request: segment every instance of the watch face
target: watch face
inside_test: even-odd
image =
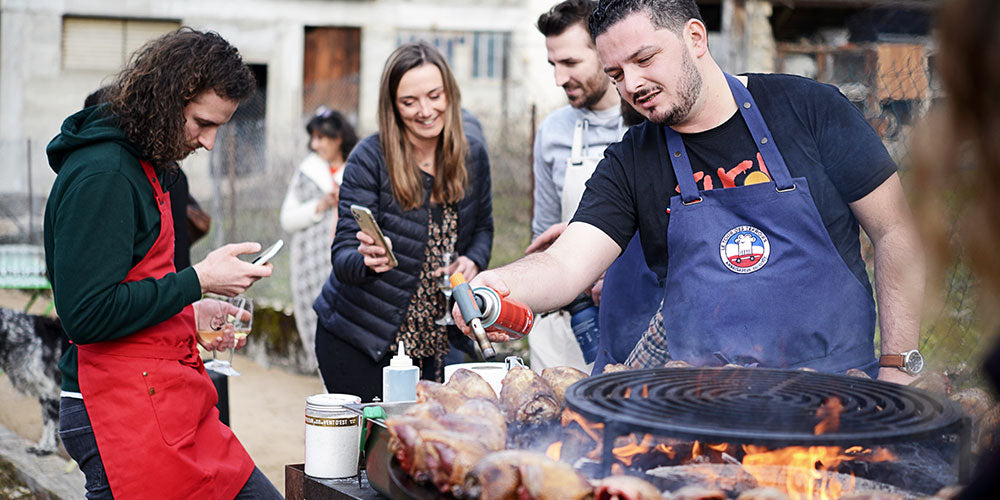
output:
[[[924,361],[921,354],[916,351],[911,351],[906,356],[904,364],[904,368],[909,374],[914,375],[922,371],[924,365]]]

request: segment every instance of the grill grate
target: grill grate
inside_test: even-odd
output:
[[[605,443],[609,444],[614,437],[636,432],[716,443],[727,442],[773,446],[848,446],[918,440],[950,433],[963,434],[963,414],[954,402],[918,389],[860,378],[793,370],[722,368],[661,368],[619,372],[590,377],[571,386],[566,395],[567,406],[592,422],[605,424]],[[820,420],[817,411],[831,397],[838,397],[843,407],[838,428],[817,435],[814,430]]]

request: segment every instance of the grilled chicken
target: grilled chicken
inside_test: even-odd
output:
[[[507,427],[502,413],[496,403],[477,398],[469,400],[457,409],[455,413],[442,416],[438,420],[446,429],[475,436],[491,451],[497,451],[505,448],[507,437]]]
[[[570,465],[556,461],[541,453],[519,450],[506,450],[492,453],[476,464],[466,477],[463,488],[459,492],[463,498],[486,500],[591,500],[594,491],[589,483]]]
[[[455,389],[433,381],[425,380],[419,380],[416,389],[417,402],[420,403],[430,401],[434,401],[442,405],[447,412],[453,412],[468,399]]]
[[[593,482],[594,490],[594,500],[662,500],[663,496],[660,490],[651,483],[643,479],[632,476],[610,476]]]
[[[544,369],[541,374],[541,378],[551,387],[555,395],[556,400],[560,407],[565,406],[565,393],[569,386],[578,381],[588,377],[588,374],[575,368],[564,366],[558,366]]]
[[[423,442],[422,452],[429,479],[441,493],[455,493],[453,487],[462,485],[466,475],[473,467],[490,452],[477,436],[449,430],[435,430],[424,430],[419,434]]]
[[[540,377],[528,368],[517,366],[511,369],[503,380],[503,385],[500,395],[500,406],[508,423],[529,424],[541,424],[558,418],[561,408],[551,387]]]
[[[467,398],[482,398],[493,402],[498,403],[497,395],[491,386],[478,373],[461,367],[452,374],[445,386],[454,389]]]

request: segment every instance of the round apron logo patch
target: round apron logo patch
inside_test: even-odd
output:
[[[770,249],[768,238],[758,228],[751,226],[738,226],[726,233],[720,244],[720,255],[725,266],[735,273],[744,274],[753,272],[763,267],[768,260]]]

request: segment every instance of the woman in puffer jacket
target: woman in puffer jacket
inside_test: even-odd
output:
[[[425,379],[441,380],[442,360],[449,348],[447,327],[434,322],[446,313],[447,301],[436,285],[442,273],[462,272],[469,280],[489,264],[493,235],[490,170],[486,151],[482,142],[463,133],[459,89],[443,55],[424,41],[400,46],[388,59],[381,79],[378,112],[379,132],[361,141],[347,160],[338,209],[340,215],[332,249],[333,270],[314,306],[319,318],[316,335],[316,352],[322,376],[328,392],[358,395],[365,401],[381,396],[382,370],[401,342]],[[384,250],[360,230],[349,209],[354,204],[369,208],[386,237],[399,264],[392,268]],[[444,268],[444,254],[454,255],[451,264]]]

